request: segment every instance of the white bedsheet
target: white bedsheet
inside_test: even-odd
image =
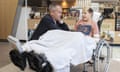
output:
[[[84,36],[81,32],[73,32],[58,30],[51,30],[47,32],[38,39],[40,40],[36,40],[25,43],[22,47],[24,51],[28,51],[28,52],[33,50],[34,51],[37,53],[45,53],[45,54],[50,62],[53,66],[55,68],[56,72],[60,72],[60,68],[61,70],[64,69],[66,67],[65,71],[61,71],[64,72],[69,72],[70,68],[69,70],[70,63],[74,65],[76,65],[86,62],[91,59],[92,55],[92,52],[95,47],[96,47],[96,43],[94,39],[88,36]]]

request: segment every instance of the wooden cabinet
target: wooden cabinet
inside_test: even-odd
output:
[[[16,11],[18,0],[0,0],[0,39],[6,39],[7,37],[7,36],[11,34],[12,27],[14,19],[14,18]]]
[[[39,24],[40,20],[41,19],[28,19],[28,29],[35,29],[36,25]]]
[[[115,19],[107,19],[103,20],[101,28],[102,33],[104,31],[115,31]]]
[[[115,31],[115,19],[105,19],[102,24],[101,31],[101,33],[106,32],[106,34],[105,39],[109,39],[107,35],[109,35],[113,38],[113,42],[111,43],[116,44],[120,44],[120,31]]]
[[[76,22],[77,22],[75,18],[73,19],[65,19],[64,22],[68,25],[69,29],[74,30]]]
[[[115,44],[120,44],[120,31],[115,31],[114,43]]]

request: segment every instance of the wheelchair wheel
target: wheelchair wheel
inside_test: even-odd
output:
[[[108,43],[104,40],[100,40],[97,45],[97,47],[94,51],[93,58],[94,63],[93,66],[93,71],[96,72],[107,72],[109,68],[110,61],[111,55],[111,49]]]

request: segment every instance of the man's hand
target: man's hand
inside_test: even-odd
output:
[[[57,21],[61,24],[63,24],[65,22],[61,19],[60,19]]]
[[[59,23],[62,24],[65,22],[62,20],[60,20]]]

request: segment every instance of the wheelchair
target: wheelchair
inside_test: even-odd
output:
[[[110,58],[111,58],[111,48],[109,44],[106,40],[103,39],[99,40],[99,42],[97,43],[97,46],[96,49],[93,50],[92,61],[94,62],[92,64],[90,64],[92,68],[91,70],[92,70],[92,72],[108,72],[109,66],[110,65]],[[84,69],[83,72],[89,72],[89,71],[87,71],[87,65],[88,63],[84,63]],[[90,71],[91,72],[91,71]]]

